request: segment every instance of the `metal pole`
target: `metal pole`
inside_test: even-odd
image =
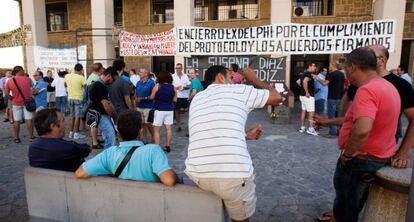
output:
[[[406,222],[414,222],[414,163],[413,166],[411,182],[408,202],[406,216]]]

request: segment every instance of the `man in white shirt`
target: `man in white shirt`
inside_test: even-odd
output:
[[[129,72],[130,78],[131,81],[134,86],[136,86],[137,82],[140,81],[140,76],[137,74],[135,69],[131,69]]]
[[[252,69],[245,69],[245,79],[253,84],[251,85],[231,84],[230,76],[224,66],[211,66],[205,73],[205,82],[210,85],[203,91],[195,95],[191,104],[189,116],[189,140],[188,155],[185,162],[186,166],[185,172],[201,189],[212,192],[223,199],[226,209],[233,221],[248,221],[255,211],[256,199],[254,177],[254,171],[251,158],[247,149],[246,140],[258,140],[262,133],[262,127],[259,125],[245,132],[245,124],[249,113],[256,108],[261,108],[267,105],[278,105],[282,100],[280,94],[270,85],[258,80]]]
[[[176,72],[172,75],[173,79],[173,84],[175,88],[177,91],[177,101],[175,105],[175,117],[177,129],[178,133],[182,130],[181,125],[181,120],[180,116],[181,112],[185,112],[188,108],[189,88],[189,87],[191,83],[187,75],[183,73],[183,67],[181,63],[177,63],[176,68]]]
[[[400,64],[397,70],[397,74],[402,78],[408,82],[412,85],[412,80],[410,76],[407,72],[407,68],[406,70],[405,66],[401,65]]]

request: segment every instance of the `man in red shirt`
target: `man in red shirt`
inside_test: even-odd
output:
[[[348,56],[345,65],[346,74],[351,83],[359,87],[353,103],[349,109],[339,135],[339,147],[341,154],[336,167],[334,178],[334,184],[336,195],[334,202],[334,217],[336,221],[348,221],[346,222],[358,221],[358,215],[365,203],[367,196],[370,183],[373,179],[376,171],[392,160],[390,159],[396,152],[397,147],[394,135],[396,131],[400,108],[400,98],[398,92],[392,84],[378,76],[376,71],[377,59],[373,50],[367,47],[354,49]]]
[[[31,142],[34,138],[33,133],[33,128],[32,121],[33,113],[28,111],[25,107],[25,99],[27,100],[32,99],[32,89],[31,91],[32,80],[28,77],[26,77],[24,70],[21,66],[14,66],[12,73],[15,77],[7,82],[5,89],[5,94],[11,97],[13,114],[14,122],[14,137],[15,135],[14,143],[20,143],[19,130],[20,132],[20,121],[25,120]],[[23,97],[16,86],[15,82],[16,82],[23,94]],[[13,96],[10,96],[9,91],[11,91]]]

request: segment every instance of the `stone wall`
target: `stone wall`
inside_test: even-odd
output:
[[[373,19],[372,6],[372,0],[362,0],[358,1],[346,0],[336,0],[334,7],[334,16],[306,17],[292,17],[292,22],[297,23],[321,24],[338,23],[344,23],[368,21]],[[123,30],[136,33],[143,34],[155,33],[170,30],[174,24],[151,24],[150,18],[151,14],[151,0],[123,0]],[[76,45],[75,30],[79,28],[91,28],[91,5],[90,0],[69,0],[68,7],[69,31],[49,33],[49,46],[59,46],[72,47]],[[195,22],[195,26],[228,28],[237,27],[244,27],[266,25],[270,24],[271,5],[271,0],[259,0],[259,18],[252,20],[207,21]],[[125,61],[127,65],[127,69],[143,67],[152,70],[152,57],[124,57]],[[414,13],[407,13],[404,34],[404,38],[414,38]],[[88,48],[87,59],[93,59],[92,40],[90,36],[85,38],[79,38],[79,45],[86,44]],[[55,1],[53,0],[46,0],[46,3]],[[85,32],[81,34],[92,34],[89,32]],[[92,65],[92,60],[88,65]],[[99,55],[94,56],[99,58]]]
[[[49,47],[76,47],[76,35],[75,31],[80,28],[91,28],[92,24],[91,17],[91,0],[71,0],[67,1],[68,17],[68,29],[70,30],[59,32],[49,32],[48,35]],[[83,37],[78,39],[78,45],[87,45],[87,59],[93,59],[92,37]],[[87,61],[87,70],[89,74],[90,68],[93,62],[94,61]],[[91,34],[91,31],[79,33],[84,35]],[[50,0],[46,0],[46,3],[55,2]],[[99,58],[99,54],[95,57]]]
[[[403,39],[413,39],[414,41],[414,12],[410,12],[412,13],[406,13],[405,15],[404,28],[403,35]]]
[[[150,18],[151,4],[151,0],[123,0],[124,16],[124,30],[127,31],[142,34],[156,33],[166,31],[173,28],[173,24],[151,24]],[[270,0],[259,0],[259,19],[251,20],[242,20],[220,21],[216,21],[196,22],[194,26],[215,27],[227,28],[236,27],[244,27],[266,25],[270,24]],[[152,71],[152,61],[151,57],[126,57],[124,58],[128,68],[135,68],[144,67]]]
[[[357,1],[349,0],[335,0],[334,3],[334,16],[320,16],[316,17],[312,16],[308,17],[292,17],[292,22],[296,23],[319,24],[326,24],[347,23],[368,21],[373,19],[373,9],[372,0],[361,0]]]

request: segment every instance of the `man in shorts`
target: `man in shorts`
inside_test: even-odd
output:
[[[256,108],[261,108],[267,105],[278,105],[282,100],[280,95],[272,86],[257,79],[255,73],[252,69],[245,69],[246,79],[253,85],[230,84],[230,78],[225,67],[221,66],[212,66],[206,71],[205,80],[209,86],[193,98],[189,114],[189,139],[188,156],[185,162],[186,168],[185,172],[201,189],[212,192],[222,199],[226,209],[233,221],[248,221],[255,211],[257,198],[255,193],[254,172],[251,158],[247,148],[246,140],[258,140],[262,133],[262,127],[259,125],[245,132],[245,124],[249,113]]]
[[[53,81],[54,80],[52,71],[50,70],[47,71],[47,76],[43,78],[44,80],[47,84],[47,98],[48,106],[51,108],[53,108],[55,105],[56,100],[55,93],[56,88],[51,85]]]
[[[177,63],[176,68],[176,72],[172,75],[173,79],[173,84],[175,88],[177,91],[177,101],[175,107],[175,117],[177,129],[178,133],[182,130],[181,125],[181,119],[180,114],[188,109],[189,87],[191,83],[187,75],[183,73],[183,66],[181,63]]]
[[[140,114],[141,112],[142,120],[142,126],[140,134],[143,142],[146,143],[148,142],[147,133],[147,131],[152,134],[152,124],[148,122],[148,118],[150,111],[153,107],[153,100],[150,100],[149,98],[153,89],[155,85],[155,82],[151,79],[149,77],[149,71],[144,68],[140,68],[140,73],[141,79],[137,82],[136,87],[136,93],[137,97],[136,98],[137,110]]]
[[[314,122],[313,118],[315,110],[314,87],[314,81],[311,74],[316,72],[316,66],[314,63],[310,63],[309,65],[308,63],[307,69],[303,74],[300,79],[301,86],[300,95],[300,99],[302,107],[302,111],[300,119],[301,125],[299,132],[317,136],[318,134],[314,128]],[[305,117],[307,112],[308,114],[309,127],[306,131],[305,122]]]
[[[83,116],[82,109],[82,101],[84,92],[83,91],[86,85],[86,81],[83,75],[84,72],[82,64],[76,64],[74,68],[74,73],[68,74],[65,77],[65,84],[67,87],[71,118],[69,123],[70,131],[68,137],[76,140],[84,138],[85,136],[79,133],[80,120]]]
[[[14,135],[15,137],[14,142],[17,143],[21,142],[19,135],[20,129],[20,121],[25,120],[27,128],[31,142],[34,138],[33,133],[33,128],[32,121],[33,113],[28,111],[25,106],[25,99],[27,100],[32,99],[32,93],[31,89],[32,81],[29,77],[26,77],[24,70],[21,66],[14,66],[12,73],[15,77],[7,82],[5,89],[5,94],[11,99],[12,105],[14,124]],[[18,86],[23,94],[22,96],[17,87]],[[11,92],[13,96],[10,96],[10,92]]]

